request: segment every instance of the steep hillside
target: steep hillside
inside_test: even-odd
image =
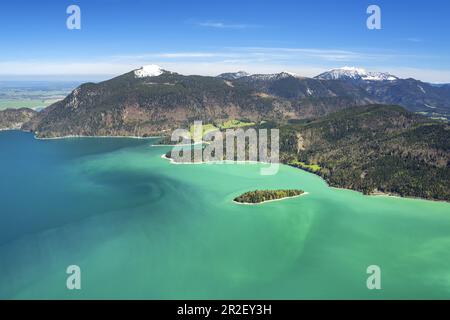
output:
[[[21,108],[19,109],[8,109],[0,111],[0,130],[11,129],[20,129],[23,125],[25,123],[31,120],[35,116],[37,112],[31,109],[27,108]]]
[[[374,106],[354,107],[337,112],[316,120],[284,126],[282,130],[282,140],[283,161],[319,174],[325,178],[331,185],[372,193],[381,192],[407,196],[450,201],[450,126],[409,112],[400,107],[375,105]]]
[[[366,73],[362,76],[350,79],[347,70],[343,78],[337,77],[335,73],[330,77],[304,78],[288,73],[248,75],[244,72],[223,74],[218,77],[186,76],[164,70],[155,65],[149,65],[99,84],[89,83],[81,85],[63,100],[52,105],[24,125],[22,129],[34,131],[39,137],[52,137],[74,135],[125,135],[142,136],[157,135],[181,127],[186,127],[195,120],[201,120],[208,123],[233,119],[241,119],[256,122],[263,120],[275,121],[281,123],[294,119],[308,119],[325,115],[352,106],[365,105],[377,103],[400,105],[413,112],[420,112],[434,118],[450,118],[450,92],[446,86],[435,86],[412,79],[399,79],[387,73]]]
[[[23,128],[33,130],[38,136],[47,137],[73,135],[135,135],[140,136],[153,135],[187,125],[195,120],[202,120],[207,123],[216,120],[239,119],[243,118],[256,121],[266,118],[283,119],[290,118],[294,111],[290,102],[278,98],[261,96],[257,95],[255,91],[245,86],[234,85],[228,81],[214,77],[192,76],[185,76],[165,71],[159,76],[138,77],[132,72],[98,84],[89,83],[81,86],[72,92],[66,99],[51,106],[40,114]]]

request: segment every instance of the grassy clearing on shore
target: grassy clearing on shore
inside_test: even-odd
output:
[[[297,161],[292,161],[288,163],[289,165],[297,167],[315,172],[317,172],[321,171],[322,168],[319,165],[315,164],[307,164],[303,162]]]
[[[251,126],[257,125],[253,122],[247,122],[233,119],[231,120],[225,121],[219,128],[223,130],[226,129],[238,128]]]
[[[208,133],[220,130],[233,129],[247,127],[256,125],[255,123],[251,122],[247,122],[239,120],[232,119],[226,121],[221,124],[203,124],[202,127],[202,136],[204,136]],[[192,137],[194,133],[194,125],[192,125],[189,130],[191,135]]]

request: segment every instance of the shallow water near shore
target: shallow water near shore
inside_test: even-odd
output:
[[[450,203],[363,195],[353,191],[331,188],[318,176],[282,165],[277,175],[271,176],[259,175],[263,164],[175,165],[160,157],[171,147],[151,147],[155,139],[97,138],[81,138],[50,140],[35,140],[32,134],[14,131],[0,132],[0,299],[49,298],[74,299],[261,299],[365,299],[450,298]],[[253,206],[243,206],[232,202],[236,195],[256,189],[301,189],[309,193],[305,196]],[[77,291],[66,290],[66,268],[70,265],[79,265],[82,273],[82,289]],[[382,271],[381,290],[368,290],[366,286],[368,265],[379,265]]]

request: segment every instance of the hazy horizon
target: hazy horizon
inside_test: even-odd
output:
[[[212,75],[242,70],[252,73],[277,73],[285,70],[307,77],[313,77],[327,70],[347,66],[354,66],[373,71],[388,72],[402,78],[413,78],[432,83],[450,83],[449,34],[442,32],[449,29],[450,22],[447,16],[450,4],[437,0],[431,0],[424,3],[413,0],[406,4],[383,0],[376,3],[381,8],[382,30],[369,30],[366,26],[368,1],[354,1],[339,2],[324,0],[312,3],[284,0],[261,3],[255,0],[214,3],[200,0],[189,2],[175,0],[168,3],[148,1],[136,1],[131,6],[129,1],[80,0],[75,3],[81,10],[81,30],[69,30],[66,26],[67,8],[74,3],[70,1],[55,2],[48,0],[33,2],[19,0],[12,3],[1,3],[0,20],[6,31],[0,35],[0,79],[60,79],[90,81],[104,80],[148,64],[157,64],[166,69],[183,74]]]

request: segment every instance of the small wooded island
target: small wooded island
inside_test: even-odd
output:
[[[300,196],[300,195],[305,194],[303,190],[288,189],[286,190],[258,190],[244,193],[233,200],[238,203],[247,204],[257,204],[265,202]]]

